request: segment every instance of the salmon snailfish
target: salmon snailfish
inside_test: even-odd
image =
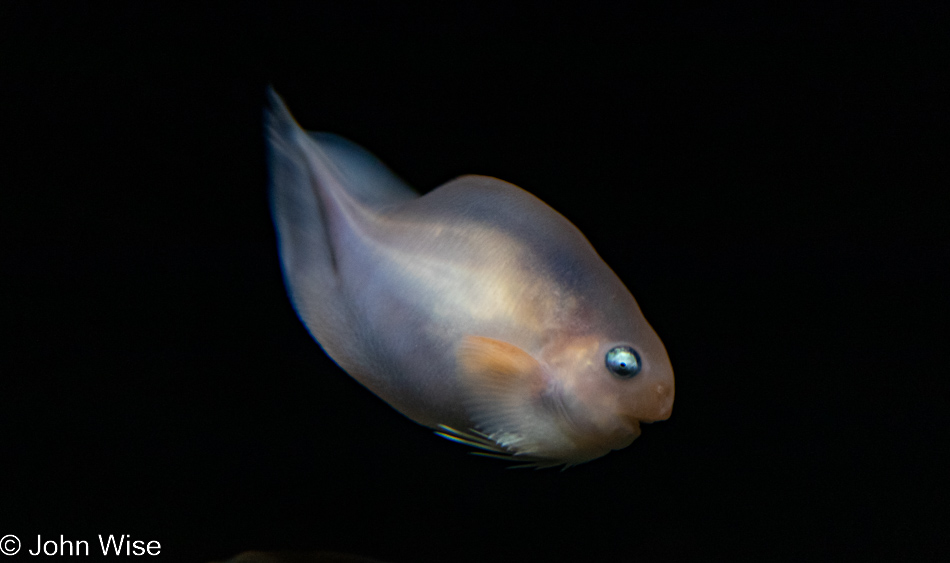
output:
[[[573,224],[528,192],[496,178],[473,175],[461,176],[420,197],[365,150],[333,134],[304,132],[272,89],[265,117],[272,210],[284,279],[294,309],[317,342],[341,368],[404,415],[448,439],[477,448],[481,454],[539,467],[580,464],[629,445],[640,434],[640,424],[669,418],[674,398],[674,377],[666,349],[641,312],[632,295]]]

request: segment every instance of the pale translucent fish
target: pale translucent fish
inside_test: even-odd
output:
[[[569,221],[529,193],[499,179],[481,176],[462,176],[420,197],[362,148],[333,135],[308,133],[299,127],[272,89],[266,119],[272,207],[284,277],[293,306],[314,338],[345,371],[406,416],[448,439],[533,466],[574,465],[629,445],[640,434],[640,422],[662,421],[671,415],[675,378],[665,349],[628,290]]]

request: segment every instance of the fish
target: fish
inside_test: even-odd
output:
[[[666,348],[644,317],[634,297],[574,225],[531,193],[498,178],[465,174],[420,196],[370,153],[338,135],[305,131],[295,120],[279,95],[270,87],[264,117],[271,208],[283,278],[293,308],[314,339],[340,368],[399,412],[442,437],[475,448],[477,454],[512,461],[519,467],[571,467],[628,446],[641,434],[641,424],[669,419],[674,397],[674,375]]]

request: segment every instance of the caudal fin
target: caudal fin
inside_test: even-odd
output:
[[[270,182],[270,204],[277,235],[281,264],[287,290],[294,308],[313,336],[339,364],[343,358],[347,340],[352,338],[355,331],[343,290],[346,282],[341,276],[341,257],[350,252],[360,252],[360,248],[352,248],[355,237],[349,235],[359,229],[358,221],[378,215],[386,209],[419,196],[371,154],[343,138],[328,133],[308,133],[299,126],[275,91],[268,87],[264,121]]]

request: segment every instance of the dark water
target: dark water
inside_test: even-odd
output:
[[[435,12],[379,4],[304,8],[247,3],[219,9],[174,10],[151,3],[94,9],[73,4],[4,9],[3,108],[2,272],[5,283],[0,432],[3,448],[0,535],[89,540],[108,533],[160,541],[162,560],[223,560],[245,550],[338,551],[393,561],[691,561],[699,559],[940,558],[950,551],[947,484],[948,205],[948,14],[946,8],[631,11],[621,8],[556,10],[447,7]],[[364,145],[422,192],[465,172],[497,176],[528,189],[577,224],[632,291],[669,351],[678,381],[673,418],[648,427],[630,448],[565,472],[506,470],[501,462],[476,458],[402,417],[346,376],[312,342],[285,298],[267,206],[261,111],[265,83],[273,83],[305,127],[339,133]]]

